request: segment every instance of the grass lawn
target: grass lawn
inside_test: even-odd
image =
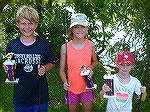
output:
[[[13,102],[12,97],[13,89],[13,85],[5,84],[4,81],[6,79],[6,75],[1,72],[3,71],[0,71],[0,80],[4,82],[0,82],[0,112],[13,112],[12,107]]]
[[[49,72],[48,71],[47,77],[49,89],[49,112],[65,112],[67,111],[67,107],[64,103],[64,97],[65,91],[63,90],[62,83],[59,76],[59,71],[58,67],[54,67],[56,68],[54,69]],[[3,82],[0,82],[0,112],[13,112],[13,85],[7,84],[4,83],[4,80],[7,78],[6,75],[1,72],[0,79],[3,80]],[[93,110],[95,112],[98,110],[102,112],[104,109],[106,107],[101,105],[105,105],[104,100],[101,100],[99,97],[99,91],[100,87],[99,82],[97,78],[95,78],[94,77],[93,82],[98,84],[98,89],[96,90],[94,90],[95,98]],[[79,110],[82,110],[82,104],[79,104]],[[99,107],[99,103],[100,101],[100,105]]]
[[[49,112],[67,112],[67,108],[63,101],[63,99],[65,91],[63,90],[62,83],[59,77],[59,71],[57,65],[54,69],[47,74],[48,83],[49,89],[49,99],[50,97],[49,104]],[[0,82],[0,112],[13,112],[13,100],[12,95],[13,97],[13,85],[7,84],[3,83],[5,82]],[[95,71],[94,71],[96,75],[94,76],[93,81],[94,83],[98,84],[98,88],[95,90],[94,91],[94,95],[95,99],[93,105],[93,112],[105,112],[106,104],[106,99],[100,99],[99,96],[99,92],[103,82],[102,77],[104,76],[100,74],[103,74],[102,69],[98,67]],[[150,98],[148,95],[146,101],[141,103],[141,112],[149,112]],[[138,97],[135,97],[133,101],[133,112],[137,112],[137,105],[138,107],[137,101],[134,100]],[[1,72],[3,71],[0,71],[0,80],[4,80],[3,81],[6,79],[6,75]],[[82,106],[80,103],[79,108],[79,112],[82,112]],[[148,87],[147,90],[149,90],[150,89]],[[149,91],[148,92],[149,95]]]

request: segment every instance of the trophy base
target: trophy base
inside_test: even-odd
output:
[[[105,98],[115,98],[117,96],[115,95],[109,96],[105,94],[102,96]]]
[[[8,77],[5,81],[5,83],[10,84],[17,84],[19,80],[19,78],[15,78],[17,79],[13,81],[8,80]]]
[[[94,84],[93,87],[90,88],[86,87],[86,90],[97,89],[97,84]]]

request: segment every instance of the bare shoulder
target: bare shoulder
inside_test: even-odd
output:
[[[64,49],[66,47],[66,43],[62,45],[61,48],[62,49]]]
[[[89,41],[91,48],[95,48],[94,41],[93,43],[90,39]]]
[[[61,48],[61,52],[64,54],[66,54],[66,43],[62,45]]]

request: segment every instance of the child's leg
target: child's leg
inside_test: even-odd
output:
[[[77,109],[78,105],[77,104],[75,105],[69,105],[69,112],[77,112]]]
[[[93,92],[94,91],[90,90],[89,91],[81,93],[80,98],[81,101],[83,105],[83,112],[91,112],[92,110],[93,94]]]
[[[69,92],[68,95],[69,101],[69,105],[67,103],[67,107],[68,105],[69,107],[69,112],[77,112],[77,110],[79,99],[79,95],[77,94],[71,93],[73,92]]]
[[[92,102],[84,102],[83,105],[83,112],[91,112],[92,110]]]

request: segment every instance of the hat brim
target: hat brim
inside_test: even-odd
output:
[[[70,26],[69,28],[71,28],[76,25],[88,26],[88,22],[81,23],[79,22],[73,22]]]
[[[121,61],[123,62],[115,63],[119,65],[124,64],[131,64],[131,65],[135,64],[135,62],[129,61]]]

